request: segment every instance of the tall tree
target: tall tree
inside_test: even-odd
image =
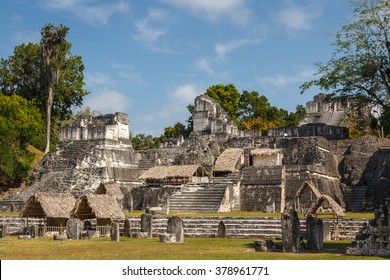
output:
[[[68,32],[69,28],[61,25],[57,26],[57,27],[51,24],[47,24],[42,28],[41,33],[42,37],[40,45],[40,49],[42,58],[43,73],[42,77],[43,77],[45,89],[47,93],[46,112],[46,144],[45,153],[49,153],[50,148],[51,116],[51,112],[53,104],[54,94],[54,86],[58,83],[65,60],[70,48],[70,44],[65,39]]]
[[[335,34],[335,52],[329,61],[325,64],[317,63],[318,69],[317,74],[320,78],[304,83],[301,87],[302,93],[313,86],[317,86],[322,89],[332,93],[334,99],[343,101],[348,98],[352,97],[361,104],[379,105],[385,108],[389,108],[390,104],[390,4],[388,0],[354,0],[353,3],[355,8],[353,15],[348,24],[342,27],[340,31]]]
[[[65,36],[68,31],[68,27],[60,26],[56,27],[48,23],[42,29],[42,40],[40,44],[23,44],[15,47],[13,55],[5,59],[0,59],[0,92],[9,96],[16,94],[30,100],[35,100],[35,104],[40,110],[46,121],[49,114],[52,116],[49,121],[51,124],[51,142],[53,146],[57,140],[60,122],[69,118],[72,114],[72,108],[81,105],[84,97],[88,93],[84,88],[84,66],[80,56],[72,55],[70,51],[72,45],[65,40]],[[56,51],[51,51],[44,47],[44,43],[55,44],[45,37],[46,32],[54,41],[63,39],[59,45]],[[63,31],[61,31],[56,40],[56,34],[49,35],[58,29]],[[52,88],[50,101],[48,97],[48,89]],[[46,59],[45,64],[43,58],[44,52]],[[47,57],[50,53],[53,57]],[[50,102],[53,106],[47,106]],[[50,107],[50,112],[46,111]]]

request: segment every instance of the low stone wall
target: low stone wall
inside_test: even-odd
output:
[[[0,201],[0,212],[20,212],[24,204],[25,203],[21,200],[7,200],[5,201]]]
[[[45,219],[35,218],[22,218],[15,216],[3,216],[1,217],[0,218],[0,224],[7,225],[7,230],[6,234],[9,235],[14,235],[23,234],[23,229],[30,225],[39,225],[39,224],[43,225],[45,221]]]
[[[183,216],[184,234],[185,237],[201,237],[205,238],[218,236],[218,226],[222,220],[226,228],[226,236],[229,238],[256,238],[281,239],[282,232],[281,229],[281,219],[277,217],[193,217]],[[370,219],[361,219],[339,218],[338,222],[334,219],[327,218],[323,219],[324,225],[324,240],[354,240],[357,233],[367,225]],[[22,234],[24,228],[34,224],[38,225],[44,223],[44,219],[29,218],[29,219],[17,217],[0,217],[0,224],[7,224],[7,235],[11,235]],[[167,229],[167,223],[168,217],[164,216],[153,216],[153,237],[158,237],[160,233],[165,233]],[[141,231],[141,217],[129,217],[131,231],[133,236]],[[306,219],[300,219],[301,232],[304,236],[306,229]],[[120,231],[124,233],[124,228],[125,218],[119,221],[120,227]],[[90,224],[95,225],[93,219]]]

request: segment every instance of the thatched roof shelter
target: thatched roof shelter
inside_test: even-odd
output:
[[[238,170],[243,163],[243,156],[244,150],[240,148],[229,148],[222,152],[222,153],[217,159],[214,166],[213,171],[216,172],[232,172]]]
[[[192,177],[208,177],[208,172],[200,165],[183,165],[165,166],[156,166],[151,168],[142,174],[138,179],[144,180],[150,183],[155,182],[153,183],[174,184],[182,184],[190,182]]]
[[[96,194],[106,194],[110,195],[114,198],[119,202],[123,200],[124,196],[123,192],[121,190],[117,184],[113,181],[108,181],[110,182],[101,182],[94,192]]]
[[[317,187],[310,181],[305,181],[302,185],[298,190],[296,193],[295,198],[299,198],[306,190],[306,189],[310,189],[312,191],[316,198],[318,198],[322,195],[321,194]]]
[[[67,219],[70,217],[70,213],[74,206],[76,201],[72,194],[68,193],[45,193],[34,193],[27,201],[21,211],[20,216],[23,217],[48,218],[62,218]]]
[[[321,195],[310,207],[305,215],[305,217],[310,216],[308,215],[316,214],[317,211],[321,205],[325,202],[327,202],[331,208],[334,213],[339,217],[341,216],[345,216],[343,208],[337,203],[334,199],[327,195]]]
[[[75,205],[70,214],[71,217],[77,218],[82,220],[95,218],[100,219],[108,219],[112,220],[125,218],[124,214],[120,206],[115,199],[111,196],[107,194],[87,194],[78,198]]]

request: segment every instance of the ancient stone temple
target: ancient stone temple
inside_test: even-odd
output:
[[[71,124],[61,128],[60,135],[60,143],[55,151],[47,154],[30,179],[32,184],[28,189],[20,194],[18,198],[25,201],[33,192],[70,192],[77,197],[84,193],[93,192],[99,185],[103,181],[112,181],[124,186],[138,176],[136,168],[138,165],[129,137],[129,121],[127,115],[122,113],[117,113],[99,116],[82,116],[76,120]]]
[[[314,96],[313,100],[306,103],[306,114],[304,118],[300,121],[300,125],[308,124],[313,123],[323,123],[328,125],[337,126],[347,126],[347,123],[345,121],[348,111],[351,105],[349,100],[346,104],[339,102],[332,103],[326,100],[327,95],[322,93]]]
[[[204,95],[200,95],[195,100],[195,105],[193,115],[193,130],[198,132],[215,133],[224,133],[232,135],[238,135],[238,128],[233,122],[228,115],[219,104],[214,101],[211,97]]]
[[[319,118],[313,117],[311,121],[330,121],[326,123],[309,123],[303,120],[302,125],[296,128],[283,128],[270,130],[267,137],[255,132],[245,133],[238,131],[226,112],[210,97],[203,95],[196,97],[193,115],[194,128],[189,138],[153,149],[134,151],[129,138],[129,121],[127,115],[120,113],[97,116],[83,116],[61,130],[61,140],[55,152],[47,154],[30,178],[30,186],[12,200],[26,201],[34,192],[70,192],[76,197],[95,191],[102,182],[109,182],[123,193],[120,200],[123,210],[163,207],[164,212],[218,212],[243,211],[283,212],[287,202],[296,203],[297,210],[304,213],[322,196],[333,202],[321,204],[317,211],[326,211],[333,205],[348,211],[374,210],[390,195],[389,179],[390,175],[390,141],[367,136],[352,140],[347,138],[349,130],[336,122],[344,112],[342,106],[330,107],[325,104],[323,95],[316,96],[314,102],[307,105],[309,114],[319,114]],[[2,208],[12,204],[0,203]],[[334,118],[322,115],[332,113]]]

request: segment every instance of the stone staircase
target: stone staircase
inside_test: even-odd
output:
[[[366,196],[367,186],[347,186],[344,190],[344,194],[346,206],[346,211],[351,212],[361,212],[365,209],[363,209]]]
[[[376,171],[373,175],[372,179],[371,184],[375,186],[378,185],[378,184],[380,180],[383,167],[386,162],[390,157],[390,147],[382,147],[380,151],[381,152],[376,155]]]
[[[218,212],[220,208],[225,192],[226,188],[226,184],[220,183],[222,184],[214,184],[192,185],[194,186],[188,185],[179,192],[174,193],[169,200],[170,205],[169,206],[170,212]]]

